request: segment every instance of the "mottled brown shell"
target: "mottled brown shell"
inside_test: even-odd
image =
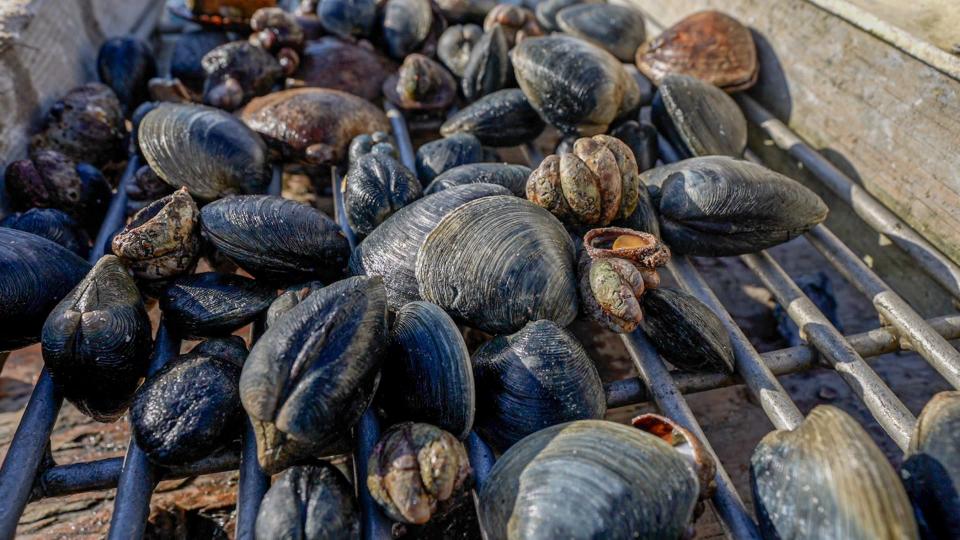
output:
[[[277,4],[277,0],[185,0],[186,6],[196,15],[218,15],[226,17],[249,19],[259,9],[263,7],[271,7]]]
[[[102,83],[87,83],[69,91],[49,109],[42,130],[32,138],[30,146],[31,155],[42,149],[55,150],[78,162],[88,162],[100,167],[109,162],[122,160],[124,155],[123,140],[125,133],[121,104],[112,89]]]
[[[535,14],[531,10],[521,6],[509,4],[498,4],[486,14],[483,25],[484,31],[488,31],[498,24],[502,26],[509,47],[512,47],[527,37],[540,36],[544,33],[537,20]]]
[[[114,237],[112,244],[113,252],[129,267],[136,277],[149,280],[168,278],[189,271],[197,261],[200,245],[198,221],[200,212],[197,206],[184,187],[171,194],[156,201],[139,211],[125,228]]]
[[[303,82],[306,86],[328,88],[345,92],[373,101],[380,97],[382,86],[387,77],[397,69],[396,64],[376,51],[368,42],[350,43],[334,37],[327,36],[316,40],[308,41],[301,56],[300,67],[295,77]]]

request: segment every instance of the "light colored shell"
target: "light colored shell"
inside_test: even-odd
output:
[[[194,266],[199,255],[200,239],[198,222],[200,211],[184,187],[174,193],[154,202],[135,214],[131,222],[113,238],[112,245],[114,253],[129,266],[135,276],[143,279],[154,280],[172,277],[188,271]]]

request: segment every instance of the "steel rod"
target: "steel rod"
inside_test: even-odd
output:
[[[868,192],[856,183],[805,142],[785,124],[777,119],[757,102],[743,93],[739,93],[738,100],[747,118],[762,128],[772,139],[776,145],[798,160],[826,186],[851,207],[856,214],[875,230],[883,234],[918,263],[936,281],[955,297],[960,298],[960,267],[924,238]]]
[[[123,224],[126,213],[127,193],[127,187],[132,181],[140,165],[139,158],[136,154],[131,154],[116,191],[112,198],[89,255],[90,262],[95,263],[107,252],[107,245],[113,235]]]
[[[703,442],[704,446],[716,462],[717,467],[715,479],[716,489],[712,499],[713,505],[729,535],[736,539],[760,539],[757,527],[736,491],[730,478],[699,425],[695,417],[674,383],[669,372],[657,353],[641,331],[638,330],[630,334],[622,334],[621,338],[640,375],[649,390],[654,402],[662,413],[690,431]]]
[[[332,189],[334,196],[334,208],[335,220],[346,237],[351,251],[353,251],[358,243],[355,234],[350,226],[345,212],[343,186],[340,178],[335,166],[331,166],[331,175]]]
[[[131,436],[118,483],[118,487],[108,535],[109,540],[139,539],[143,536],[149,514],[150,502],[153,490],[160,478],[159,470],[151,464],[145,454]],[[169,331],[161,320],[157,333],[153,353],[148,371],[148,377],[158,371],[170,359],[179,354],[180,340]]]
[[[362,417],[357,430],[358,438],[357,455],[355,459],[355,465],[357,472],[357,487],[362,516],[362,539],[367,540],[388,540],[392,538],[392,521],[386,517],[372,497],[367,488],[366,480],[368,475],[368,461],[373,449],[380,437],[380,427],[379,422],[374,412],[369,407]]]
[[[407,126],[405,120],[401,111],[387,100],[384,100],[384,106],[394,134],[394,138],[397,143],[401,161],[407,168],[416,173],[416,161],[414,151]]]
[[[866,363],[863,359],[769,254],[762,252],[758,254],[741,255],[741,259],[750,267],[798,326],[806,339],[819,350],[823,358],[828,361],[861,399],[881,426],[901,449],[905,450],[917,420],[886,384]]]

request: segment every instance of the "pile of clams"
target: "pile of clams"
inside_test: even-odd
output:
[[[703,440],[669,418],[647,413],[628,423],[609,422],[603,379],[585,338],[642,332],[675,371],[734,376],[734,350],[725,324],[708,306],[660,276],[673,255],[716,257],[758,252],[796,238],[825,220],[828,209],[818,196],[795,180],[743,159],[748,125],[731,93],[757,81],[757,55],[750,30],[729,16],[712,10],[685,18],[659,36],[649,36],[643,15],[632,7],[595,0],[553,0],[501,3],[490,0],[303,0],[295,12],[276,0],[185,0],[173,13],[205,26],[178,36],[168,66],[158,64],[149,45],[130,36],[107,40],[96,59],[100,81],[70,89],[46,113],[23,158],[6,166],[4,187],[10,212],[0,225],[0,351],[39,343],[49,375],[70,403],[98,422],[113,422],[128,413],[133,439],[154,466],[175,468],[240,451],[245,426],[252,426],[257,464],[272,480],[256,515],[255,538],[358,538],[369,516],[395,522],[395,536],[483,536],[491,539],[686,538],[714,488],[716,466]],[[817,407],[798,429],[771,433],[758,444],[749,463],[756,513],[766,538],[959,536],[960,396],[953,391],[934,398],[921,417],[899,476],[863,429],[837,408]],[[116,230],[99,230],[112,197],[125,197],[127,217]],[[491,472],[473,466],[483,441],[498,458]],[[476,494],[479,522],[456,517],[473,509],[471,490]],[[356,436],[380,425],[376,444]],[[155,335],[148,312],[155,308],[163,325]]]

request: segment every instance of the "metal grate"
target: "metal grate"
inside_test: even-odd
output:
[[[717,458],[682,394],[744,383],[773,425],[779,429],[794,429],[804,418],[776,377],[816,367],[821,360],[837,371],[869,409],[876,422],[904,450],[917,420],[864,359],[899,350],[915,350],[953,386],[960,389],[960,354],[946,340],[960,338],[960,315],[924,320],[822,224],[805,236],[835,268],[873,303],[885,326],[865,333],[841,336],[768,252],[741,256],[800,329],[809,344],[763,354],[758,353],[688,258],[676,256],[667,268],[681,288],[700,299],[718,315],[731,336],[736,361],[735,375],[670,372],[641,332],[621,336],[640,376],[607,384],[605,391],[609,408],[651,401],[666,415],[698,435]],[[270,481],[258,465],[252,426],[246,422],[241,453],[223,452],[182,468],[162,469],[153,466],[131,438],[125,459],[114,458],[61,466],[49,459],[49,438],[63,398],[44,369],[34,389],[0,471],[0,492],[5,496],[0,508],[0,539],[12,538],[27,501],[99,489],[118,487],[109,538],[138,538],[143,535],[152,491],[160,480],[239,469],[237,539],[252,539],[257,510]],[[960,299],[960,268],[834,167],[748,96],[738,97],[745,114],[852,207],[874,229],[888,236],[954,296]],[[365,488],[366,462],[381,430],[376,417],[369,409],[358,426],[355,463],[364,539],[390,539],[391,523],[380,511]],[[719,460],[712,503],[727,533],[734,538],[759,538],[757,527]],[[101,258],[110,235],[122,226],[126,201],[125,188],[139,165],[135,156],[129,162],[90,255],[91,263]],[[466,440],[478,487],[483,486],[494,460],[492,452],[474,432]],[[415,169],[413,148],[402,114],[388,103],[387,111],[403,162],[408,168]],[[151,374],[178,353],[180,341],[161,323],[150,368]],[[331,172],[337,219],[354,248],[355,239],[345,220],[340,182],[335,169]],[[676,153],[663,139],[659,141],[664,162],[676,161]],[[269,193],[280,195],[282,170],[276,166]],[[533,165],[542,158],[532,146],[524,154]],[[254,338],[263,332],[259,324],[254,330]],[[748,150],[747,159],[760,161]]]

